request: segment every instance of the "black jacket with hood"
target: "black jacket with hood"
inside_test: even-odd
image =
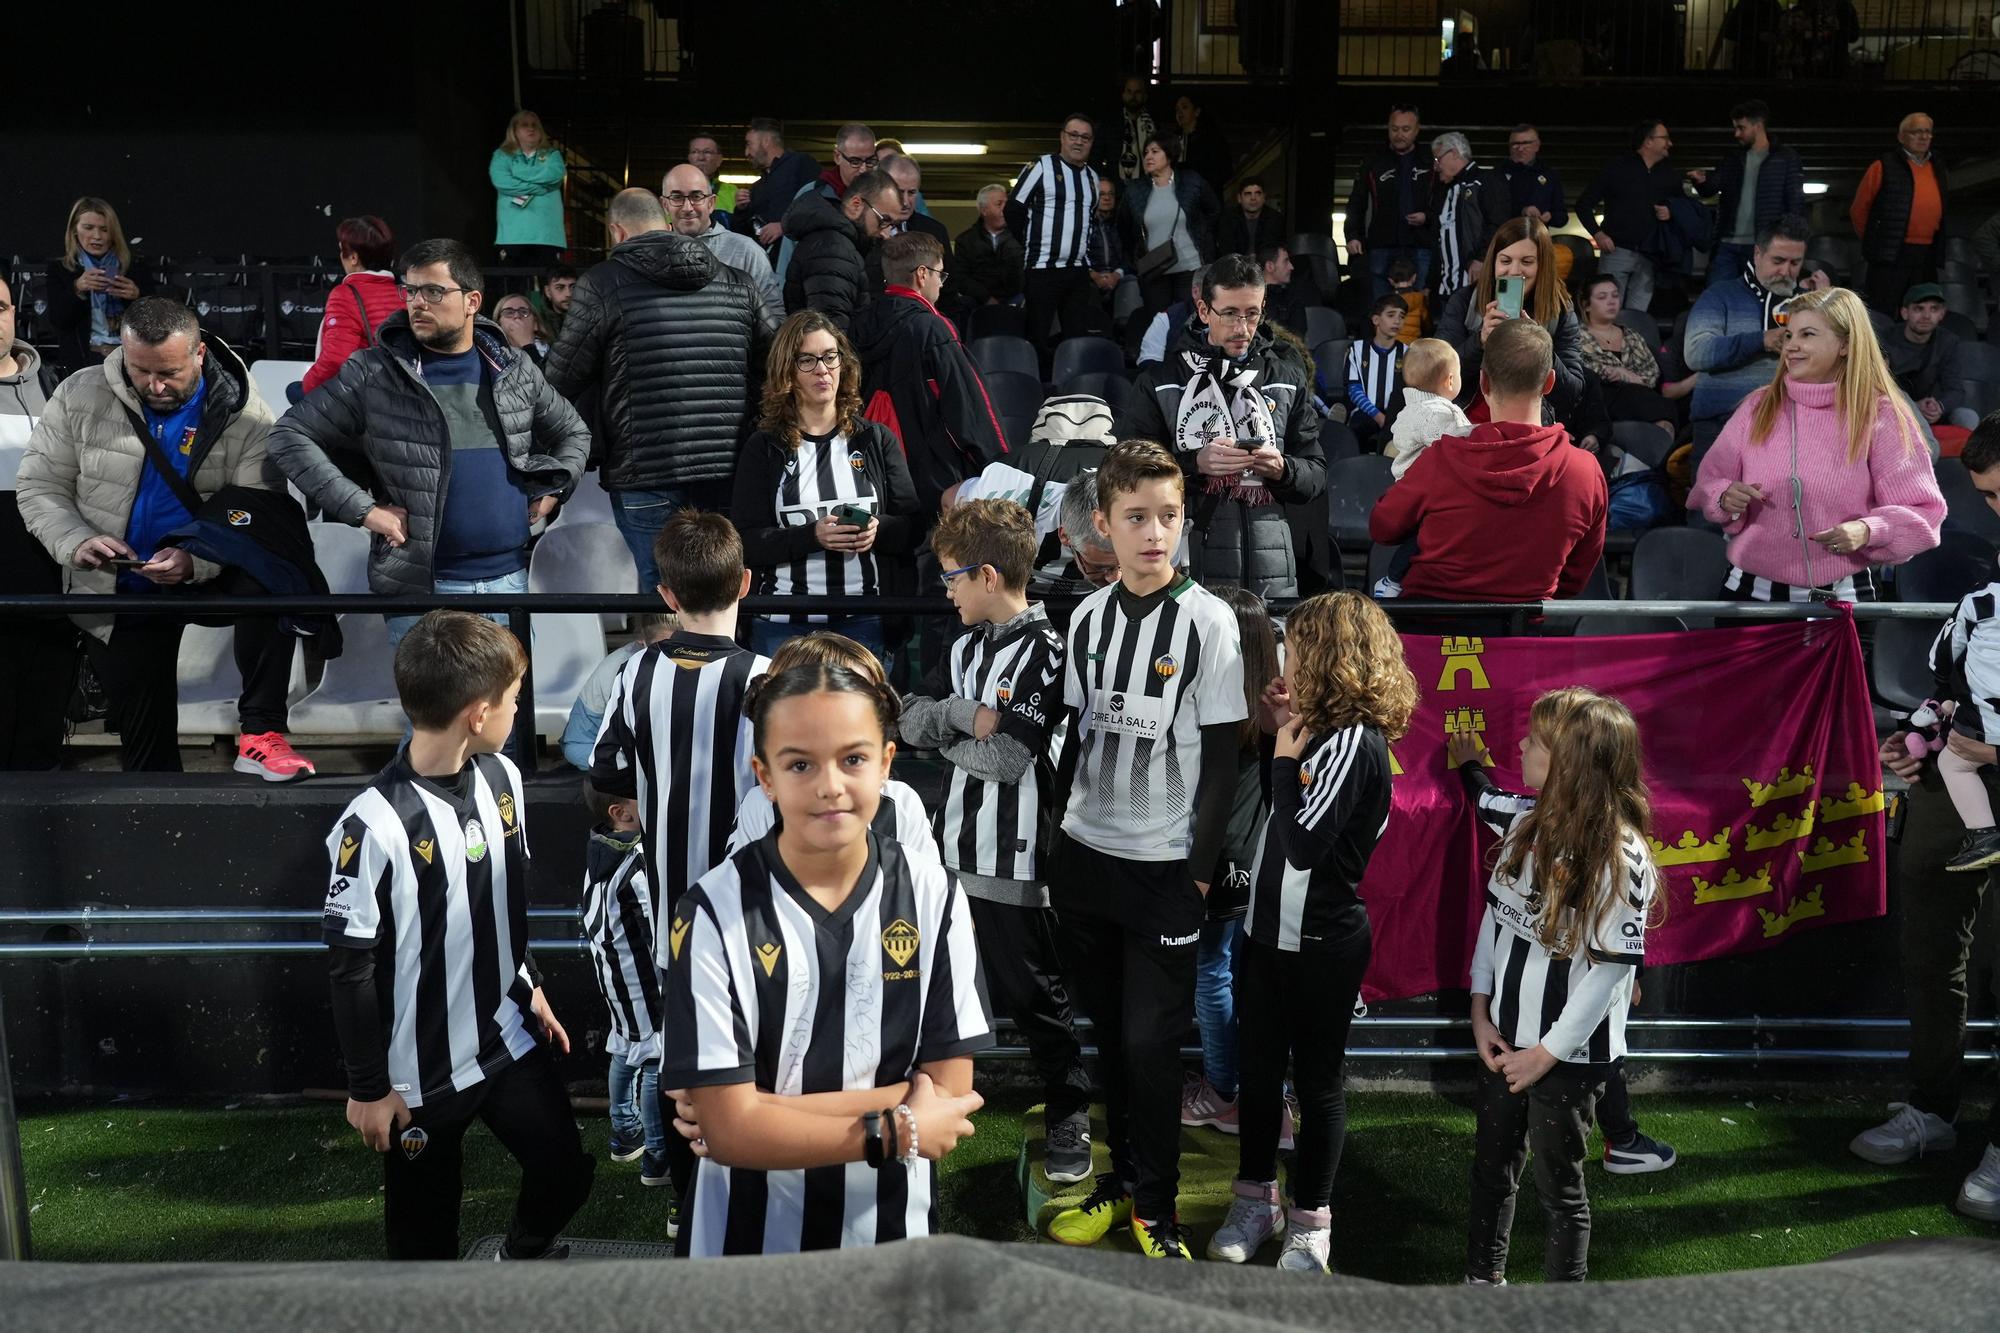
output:
[[[651,490],[730,478],[761,392],[765,357],[777,322],[751,278],[721,262],[700,240],[657,230],[629,238],[580,277],[560,335],[548,355],[544,373],[550,384],[596,422],[604,486],[611,491]]]
[[[870,243],[857,224],[849,220],[839,206],[816,191],[808,191],[793,202],[784,217],[785,236],[796,244],[785,278],[784,298],[787,311],[793,313],[809,308],[821,311],[838,327],[846,332],[852,318],[870,299],[864,250]]]
[[[943,492],[1007,454],[1002,430],[980,375],[949,322],[913,290],[896,285],[856,316],[849,334],[863,365],[861,393],[865,417],[884,425],[900,444],[924,512],[937,512]]]

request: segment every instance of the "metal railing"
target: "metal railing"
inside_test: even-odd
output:
[[[683,55],[679,19],[664,12],[670,7],[629,0],[511,0],[516,61],[522,73],[532,77],[586,78],[594,82],[673,80],[681,76]]]

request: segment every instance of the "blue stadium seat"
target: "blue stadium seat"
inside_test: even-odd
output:
[[[1023,337],[1001,335],[977,338],[969,346],[969,353],[974,363],[991,384],[991,374],[1002,372],[1020,373],[1039,379],[1040,375],[1039,359],[1033,344]]]

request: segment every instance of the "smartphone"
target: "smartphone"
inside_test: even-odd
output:
[[[1518,318],[1522,312],[1525,289],[1525,279],[1518,275],[1499,276],[1496,283],[1497,301],[1501,312],[1505,318]]]
[[[109,557],[101,562],[100,567],[121,570],[129,570],[141,568],[152,562],[148,560],[131,558]]]
[[[840,522],[866,529],[874,519],[872,511],[853,505],[839,505],[833,511]]]

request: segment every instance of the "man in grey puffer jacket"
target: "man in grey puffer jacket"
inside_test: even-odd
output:
[[[1141,371],[1130,402],[1113,423],[1117,439],[1145,438],[1163,443],[1179,457],[1187,474],[1187,546],[1190,574],[1206,586],[1239,585],[1266,599],[1300,595],[1299,552],[1310,549],[1309,534],[1294,535],[1284,507],[1304,505],[1324,493],[1327,473],[1311,396],[1311,372],[1304,355],[1262,323],[1265,283],[1261,267],[1250,257],[1229,254],[1204,269],[1194,317],[1175,333],[1164,360]]]
[[[413,246],[402,259],[406,308],[381,326],[376,344],[351,355],[336,377],[294,406],[272,429],[267,449],[281,471],[330,517],[374,533],[369,564],[369,587],[377,594],[526,592],[528,530],[580,476],[589,450],[589,432],[575,410],[547,383],[529,358],[510,347],[498,326],[480,316],[482,275],[466,247],[453,240],[428,240]],[[392,645],[418,617],[394,615],[388,619]]]

